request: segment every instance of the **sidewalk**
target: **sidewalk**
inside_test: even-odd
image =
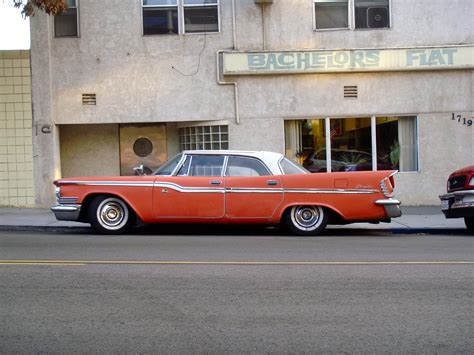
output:
[[[391,223],[381,223],[377,224],[363,223],[357,223],[341,226],[330,226],[327,228],[356,229],[366,229],[400,233],[420,233],[432,231],[434,230],[438,232],[453,230],[465,230],[464,219],[446,219],[438,206],[430,206],[426,207],[402,207],[403,216],[393,219]],[[25,230],[33,230],[42,231],[75,228],[90,228],[89,224],[75,222],[61,221],[57,221],[53,213],[48,209],[24,208],[0,208],[0,231]]]

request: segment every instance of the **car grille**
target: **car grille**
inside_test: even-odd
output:
[[[457,176],[448,180],[448,191],[451,191],[464,188],[466,181],[467,176]]]

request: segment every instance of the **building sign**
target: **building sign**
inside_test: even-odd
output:
[[[369,49],[298,51],[263,52],[223,52],[223,75],[281,74],[304,73],[362,72],[371,71],[396,71],[429,70],[468,69],[474,68],[474,46],[451,46],[447,47],[429,47],[390,49]]]

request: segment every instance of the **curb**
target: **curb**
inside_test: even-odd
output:
[[[374,234],[389,235],[459,235],[473,236],[466,228],[432,228],[428,227],[406,228],[382,228],[378,229],[374,228],[341,228],[333,227],[324,231],[320,236],[339,236],[343,235],[364,236],[369,236]],[[230,230],[220,227],[209,230],[209,226],[203,226],[201,231],[192,226],[188,226],[171,229],[167,224],[161,231],[169,235],[200,236],[207,235],[211,236],[224,235],[247,235],[256,231],[262,236],[293,236],[283,232],[283,233],[274,228],[241,228]],[[57,226],[13,225],[0,225],[0,232],[39,232],[68,233],[72,232],[80,234],[96,234],[94,230],[89,226]],[[147,235],[159,235],[160,229],[157,225],[133,228],[130,234]]]

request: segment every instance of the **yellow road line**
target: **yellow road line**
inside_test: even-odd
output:
[[[270,265],[292,265],[296,266],[301,265],[474,265],[474,261],[465,261],[461,260],[449,261],[177,261],[161,261],[117,260],[28,260],[0,260],[0,265],[64,265],[68,266],[87,265]]]

